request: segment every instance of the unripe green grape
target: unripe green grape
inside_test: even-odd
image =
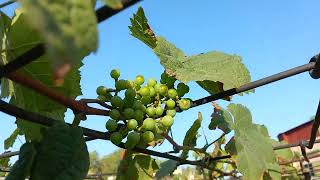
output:
[[[141,102],[145,105],[149,104],[151,102],[151,98],[148,96],[144,96],[141,98]]]
[[[121,137],[126,137],[129,131],[130,131],[126,126],[122,126],[119,130],[118,132],[123,136]]]
[[[165,96],[167,94],[168,88],[166,85],[162,84],[162,86],[161,84],[158,91],[160,95]]]
[[[175,108],[175,101],[171,99],[170,99],[166,101],[166,105],[167,109],[171,109]]]
[[[137,77],[136,75],[135,83],[139,85],[142,85],[144,82],[144,77],[142,75],[138,75]]]
[[[154,97],[156,94],[156,92],[154,88],[153,87],[149,87],[150,94],[149,95],[150,97]]]
[[[178,96],[176,95],[178,95],[176,90],[174,89],[170,89],[169,88],[168,93],[169,98],[174,99]]]
[[[107,92],[107,88],[104,86],[100,86],[96,89],[96,93],[99,95],[105,95]]]
[[[123,104],[122,102],[123,106],[123,108],[129,108],[130,107],[131,108],[132,107],[134,102],[134,98],[129,98],[125,97],[123,100]]]
[[[156,123],[154,119],[150,118],[146,118],[143,122],[143,125],[142,125],[145,130],[149,130],[152,131],[155,127]]]
[[[174,109],[170,110],[166,110],[166,115],[168,115],[172,117],[174,117],[176,114],[176,110]]]
[[[191,101],[188,99],[181,99],[180,101],[179,99],[178,106],[181,108],[179,109],[185,110],[189,109],[191,105]]]
[[[136,110],[138,110],[138,109],[142,110],[143,106],[142,108],[143,104],[139,101],[134,101],[132,108]]]
[[[161,84],[157,84],[154,86],[154,90],[156,91],[157,94],[159,91],[159,87],[160,89]]]
[[[157,82],[154,78],[150,78],[149,80],[148,78],[148,83],[146,84],[150,87],[154,87],[157,83]]]
[[[122,101],[121,97],[117,96],[113,96],[111,99],[111,105],[114,107],[121,107],[123,104],[123,99]]]
[[[153,132],[149,131],[145,131],[147,132],[144,132],[142,136],[143,136],[143,139],[145,143],[148,143],[153,141],[154,140],[154,136]]]
[[[120,71],[118,69],[114,69],[110,72],[110,75],[113,79],[117,80],[120,76]]]
[[[125,110],[124,108],[123,114],[126,119],[128,119],[133,118],[134,114],[134,110],[131,108],[126,108]]]
[[[115,120],[119,120],[121,115],[120,116],[120,112],[116,109],[112,109],[109,114],[110,117]]]
[[[119,145],[121,142],[123,138],[122,134],[119,132],[113,132],[110,137],[111,142],[116,145]]]
[[[127,122],[127,126],[129,130],[133,130],[137,128],[138,124],[138,123],[135,119],[131,119]]]
[[[106,126],[105,124],[107,130],[111,132],[116,130],[118,125],[116,120],[110,119],[106,122]]]
[[[118,91],[123,90],[129,88],[129,86],[130,86],[128,81],[126,80],[121,79],[119,80],[115,83],[115,86]]]
[[[139,94],[142,96],[149,96],[150,95],[150,91],[148,87],[146,86],[144,87],[143,87],[139,90]]]
[[[135,88],[136,85],[134,81],[130,80],[126,80],[128,81],[128,85],[129,87],[127,88],[133,88],[131,89]]]
[[[167,115],[163,117],[162,118],[160,122],[166,127],[168,127],[172,126],[174,120],[172,119],[174,118],[168,115]]]
[[[136,110],[134,114],[134,119],[138,120],[136,121],[142,122],[142,121],[144,117],[144,112],[141,110]]]
[[[134,132],[130,132],[127,137],[127,142],[126,140],[125,147],[128,149],[132,149],[139,143],[140,139],[140,134],[138,132],[132,131]]]
[[[136,83],[134,87],[136,91],[139,91],[141,88],[141,86],[137,84]]]
[[[97,99],[103,102],[106,102],[107,100],[107,98],[106,97],[102,95],[98,95]]]
[[[164,110],[161,106],[157,106],[159,107],[156,107],[155,112],[157,116],[161,116],[163,114]]]
[[[127,89],[125,92],[125,97],[130,98],[128,99],[132,99],[135,98],[136,94],[136,91],[132,89]]]
[[[147,115],[150,117],[154,116],[155,114],[155,108],[151,106],[147,108],[146,111]]]

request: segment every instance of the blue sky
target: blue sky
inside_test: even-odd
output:
[[[233,1],[229,0],[221,1],[203,0],[199,1],[165,0],[158,1],[146,0],[103,22],[99,26],[99,48],[97,52],[85,58],[84,65],[81,69],[82,78],[81,83],[84,98],[95,98],[95,88],[100,85],[112,86],[114,82],[109,77],[109,71],[113,68],[121,69],[121,78],[133,79],[137,74],[143,74],[147,78],[152,77],[158,79],[163,69],[157,58],[150,49],[138,40],[130,36],[128,28],[130,24],[129,19],[139,6],[143,7],[151,25],[156,34],[162,36],[183,50],[186,54],[191,55],[216,50],[239,55],[243,58],[243,62],[250,71],[252,80],[256,80],[293,67],[308,63],[310,58],[319,52],[320,24],[318,10],[320,2],[316,0],[305,1],[291,0],[275,1],[277,0],[261,1],[248,0],[242,1]],[[307,72],[272,84],[257,88],[255,93],[243,96],[234,96],[232,102],[243,104],[251,110],[254,122],[266,125],[271,136],[276,138],[277,134],[309,120],[311,116],[315,114],[319,99],[320,81],[312,79]],[[204,117],[203,124],[204,133],[209,140],[214,140],[221,132],[209,131],[207,127],[210,121],[210,115],[212,111],[211,105],[207,104],[187,111],[176,116],[175,123],[173,127],[174,139],[181,143],[186,131],[197,117],[197,112],[202,112]],[[14,119],[0,112],[1,126],[0,143],[15,129]],[[96,140],[88,143],[89,151],[96,150],[101,154],[108,154],[117,148],[109,142]],[[104,131],[104,124],[107,118],[90,116],[87,121],[80,124],[83,126]],[[190,97],[196,99],[209,95],[193,83],[189,83],[191,88]],[[155,149],[164,151],[171,147],[165,142],[164,145]],[[204,137],[202,132],[197,145],[204,145]],[[21,144],[18,140],[12,150],[18,149]],[[226,106],[228,102],[218,101],[222,106]],[[6,12],[11,12],[14,6],[5,9]],[[67,119],[72,119],[71,113],[67,113]],[[4,151],[1,143],[0,152]]]

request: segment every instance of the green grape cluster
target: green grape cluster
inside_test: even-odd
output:
[[[131,149],[137,146],[142,147],[146,147],[157,138],[163,138],[162,134],[166,132],[172,126],[176,112],[176,107],[178,107],[182,110],[187,110],[191,105],[191,99],[183,98],[182,97],[189,92],[189,87],[181,82],[176,84],[176,79],[167,75],[166,73],[162,73],[160,83],[158,83],[156,79],[151,78],[146,81],[142,75],[137,75],[134,80],[130,80],[120,79],[120,71],[116,69],[111,71],[110,75],[115,81],[115,89],[109,89],[103,86],[99,86],[97,89],[98,99],[106,103],[110,104],[112,108],[109,114],[110,119],[106,123],[106,128],[111,134],[110,139],[113,144],[118,145],[125,140],[125,147]]]

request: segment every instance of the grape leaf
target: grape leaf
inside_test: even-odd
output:
[[[220,110],[215,112],[210,116],[212,117],[211,121],[209,125],[209,129],[212,130],[216,130],[214,129],[218,128],[223,131],[223,132],[227,134],[228,133],[235,127],[233,127],[234,125],[233,120],[231,114],[226,110],[222,109]]]
[[[131,35],[135,37],[143,42],[151,48],[155,48],[157,44],[156,43],[157,40],[153,32],[148,23],[148,21],[144,13],[143,7],[142,9],[140,6],[137,12],[138,13],[133,14],[133,18],[130,18],[131,24],[131,26],[129,26],[130,32],[131,30]]]
[[[244,179],[261,179],[266,171],[267,172],[269,164],[277,163],[273,149],[273,148],[270,142],[260,131],[252,122],[251,112],[245,107],[241,105],[237,104],[230,104],[228,107],[229,112],[233,115],[234,119],[234,132],[235,130],[234,140],[226,146],[226,150],[231,154],[236,154],[236,163],[239,170],[243,175]],[[256,156],[252,156],[253,153]]]
[[[89,155],[86,144],[84,139],[82,130],[78,127],[70,127],[63,122],[57,121],[53,126],[49,128],[46,134],[40,143],[38,149],[38,153],[36,157],[35,162],[31,174],[30,179],[37,180],[59,180],[70,179],[79,180],[85,178],[89,169]]]
[[[187,146],[192,147],[196,146],[196,142],[198,137],[198,131],[201,126],[202,119],[202,115],[199,111],[198,116],[198,118],[197,118],[189,129],[186,133],[186,134],[183,141],[183,146]],[[183,150],[181,155],[180,157],[184,159],[187,159],[189,150]]]
[[[202,81],[197,81],[197,84],[202,88],[206,90],[209,94],[213,95],[223,91],[223,83],[219,82],[209,81],[210,80],[206,80]],[[222,99],[229,101],[231,100],[231,97],[229,96]]]
[[[162,37],[157,37],[157,45],[154,51],[159,58],[161,63],[165,68],[168,74],[183,82],[196,81],[205,81],[199,84],[203,87],[209,92],[214,93],[218,90],[214,85],[207,86],[205,80],[210,81],[211,85],[219,82],[223,84],[223,89],[227,90],[228,89],[239,87],[244,84],[250,82],[250,75],[248,71],[242,62],[240,57],[236,55],[230,55],[220,52],[216,51],[212,51],[207,53],[186,57],[182,51],[178,49],[172,44],[167,41]]]
[[[281,180],[281,169],[279,165],[280,164],[274,163],[270,163],[266,166],[268,166],[268,170],[267,173],[264,174],[263,180]]]
[[[44,84],[48,86],[52,89],[58,91],[71,98],[74,98],[81,94],[80,81],[80,73],[78,69],[82,66],[82,62],[78,63],[65,78],[65,83],[59,87],[54,85],[53,78],[51,71],[51,65],[48,56],[44,55],[33,62],[25,66],[18,71],[22,73],[42,82]],[[18,84],[14,83],[14,96],[10,99],[10,103],[26,110],[34,112],[63,121],[64,119],[64,113],[67,108],[30,89]],[[17,9],[7,36],[10,38],[10,47],[8,47],[8,59],[12,60],[28,50],[37,44],[43,42],[36,30],[30,27],[26,22],[26,18],[21,9]],[[41,137],[40,129],[45,127],[40,125],[22,120],[18,118],[17,120],[17,124],[20,129],[26,136],[27,140],[33,140],[40,141]]]
[[[8,157],[4,158],[0,158],[0,166],[3,167],[8,167],[9,165],[10,158]]]
[[[156,178],[162,178],[169,175],[174,172],[177,168],[179,164],[179,162],[172,160],[168,160],[163,162],[160,164],[160,169],[158,170],[156,174]]]
[[[123,4],[122,4],[121,0],[103,0],[106,5],[114,9],[119,9],[123,8]]]
[[[26,177],[30,172],[37,153],[35,146],[33,143],[26,143],[21,146],[19,154],[19,158],[11,168],[10,171],[9,175],[6,178],[6,180],[21,180],[26,178]]]
[[[293,152],[290,148],[284,148],[286,149],[281,149],[275,150],[275,153],[278,161],[281,162],[287,162],[293,160],[295,156]],[[279,142],[275,140],[271,139],[270,140],[273,146],[283,145],[284,144],[288,144],[285,142]]]
[[[20,132],[19,128],[16,128],[12,134],[4,141],[4,149],[6,150],[13,146],[14,143],[16,139]]]
[[[154,176],[155,171],[159,169],[159,168],[155,160],[156,159],[151,158],[151,156],[143,154],[135,154],[129,153],[121,163],[119,168],[121,168],[117,176],[117,180],[122,180],[128,179],[133,180],[144,179],[148,180],[148,179],[152,180]]]
[[[72,64],[77,67],[84,56],[97,49],[98,43],[97,20],[92,2],[87,0],[83,1],[71,1],[49,0],[24,0],[20,1],[24,10],[26,11],[27,19],[31,26],[39,31],[46,44],[49,59],[51,60],[54,67],[57,68],[62,67],[66,64]]]

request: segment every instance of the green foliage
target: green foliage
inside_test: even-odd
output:
[[[202,120],[202,115],[199,111],[198,116],[198,118],[197,118],[189,129],[186,133],[186,134],[183,141],[183,146],[187,146],[192,147],[196,146],[196,142],[198,137],[198,130],[200,129]],[[182,155],[181,153],[181,158],[186,159],[188,156],[188,150],[183,150]]]
[[[46,42],[48,55],[56,68],[66,63],[70,64],[71,63],[77,67],[84,56],[97,49],[98,36],[97,29],[97,18],[96,18],[92,1],[70,1],[48,0],[23,0],[21,2],[22,6],[26,13],[30,25],[39,31],[42,38]]]
[[[119,9],[123,8],[123,4],[122,4],[121,0],[103,0],[104,3],[108,6],[114,9]]]
[[[43,139],[40,143],[38,149],[38,153],[35,159],[31,174],[31,179],[35,180],[52,179],[56,180],[61,179],[61,180],[68,179],[78,180],[83,179],[86,177],[89,167],[89,155],[85,141],[83,137],[83,133],[81,129],[77,127],[71,127],[61,122],[56,122],[55,125],[48,129]]]
[[[31,169],[37,153],[36,148],[34,143],[26,143],[22,145],[20,149],[19,158],[11,168],[10,171],[9,175],[6,178],[6,180],[22,180],[26,178],[30,173]]]
[[[157,172],[156,174],[156,178],[162,178],[169,175],[174,172],[177,168],[179,164],[179,162],[172,160],[167,160],[165,161],[160,164],[160,168]]]
[[[214,129],[218,128],[223,131],[223,132],[227,134],[228,133],[233,129],[234,129],[234,125],[232,116],[231,115],[227,110],[222,109],[220,110],[215,112],[210,116],[212,117],[211,121],[209,125],[209,129],[212,130],[216,130]]]
[[[19,128],[16,128],[12,134],[4,141],[4,149],[6,150],[13,146],[14,143],[16,139],[20,132]]]
[[[90,164],[89,173],[92,174],[99,174],[106,173],[115,174],[117,173],[117,169],[120,163],[122,155],[124,151],[119,149],[110,154],[100,157],[96,151],[90,153]]]
[[[263,135],[257,127],[252,122],[252,118],[249,110],[245,107],[241,105],[235,104],[230,104],[228,107],[229,112],[233,115],[234,121],[234,129],[235,133],[234,138],[226,147],[226,150],[235,157],[237,166],[239,171],[243,174],[244,179],[260,179],[268,169],[271,165],[276,163],[275,155],[271,144],[269,139]]]
[[[136,14],[133,15],[133,18],[129,19],[131,20],[131,26],[129,26],[130,32],[131,30],[131,35],[135,37],[143,42],[151,48],[153,48],[152,49],[156,47],[157,40],[155,36],[148,23],[148,21],[146,17],[145,16],[144,11],[140,6]]]

